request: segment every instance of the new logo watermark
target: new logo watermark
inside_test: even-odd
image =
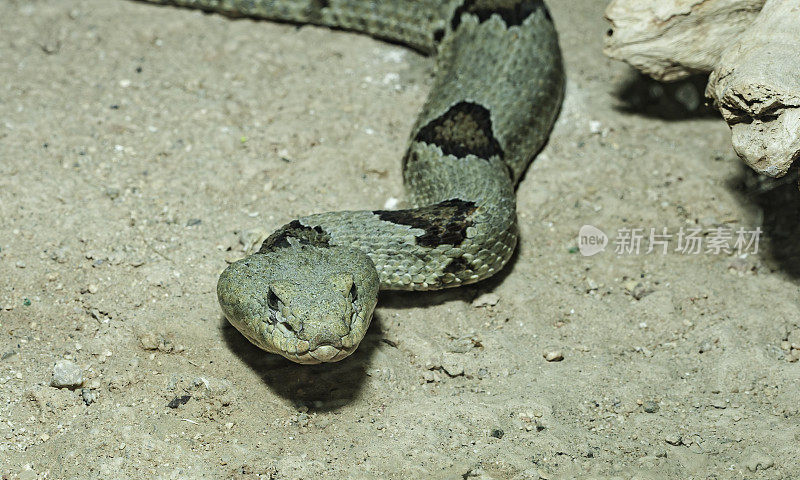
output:
[[[608,243],[608,236],[598,228],[591,225],[584,225],[579,229],[578,248],[582,256],[592,256],[605,250],[605,248]]]
[[[759,241],[762,231],[759,226],[754,229],[719,227],[707,229],[681,227],[671,232],[667,227],[655,228],[619,228],[614,239],[614,252],[618,255],[633,255],[657,253],[665,255],[669,252],[694,255],[701,254],[758,254]],[[578,249],[582,256],[591,256],[604,251],[609,242],[609,236],[597,227],[583,224],[578,233]]]

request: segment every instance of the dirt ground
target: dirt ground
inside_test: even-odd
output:
[[[601,54],[604,1],[551,2],[568,72],[567,97],[550,142],[517,189],[521,243],[513,261],[499,277],[471,287],[431,294],[382,294],[371,329],[356,354],[337,365],[300,366],[256,350],[223,319],[215,297],[216,277],[257,237],[301,215],[328,210],[377,208],[402,195],[400,160],[411,125],[431,85],[433,62],[410,51],[356,34],[223,17],[126,1],[82,0],[10,0],[0,3],[0,424],[0,472],[4,478],[205,478],[784,479],[797,475],[800,433],[800,320],[798,316],[798,195],[792,184],[760,191],[731,150],[727,125],[698,106],[696,84],[665,88],[646,81]],[[676,252],[679,229],[700,228],[707,243],[721,231],[762,229],[757,252]],[[617,254],[623,229],[675,233],[667,249]],[[589,223],[610,235],[605,251],[587,258],[578,253],[578,230]],[[68,388],[52,387],[53,372]]]

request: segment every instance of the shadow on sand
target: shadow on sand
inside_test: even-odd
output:
[[[740,174],[731,181],[729,187],[737,193],[741,202],[750,205],[760,206],[762,217],[760,224],[763,242],[758,246],[773,268],[783,271],[795,279],[800,279],[800,191],[798,191],[798,170],[796,164],[785,177],[775,179],[758,175],[742,163]]]
[[[614,94],[620,103],[614,108],[619,112],[672,121],[677,121],[698,118],[719,117],[719,113],[713,108],[707,105],[704,96],[708,75],[695,75],[679,81],[668,83],[660,82],[640,73],[632,71],[630,76],[618,86]]]

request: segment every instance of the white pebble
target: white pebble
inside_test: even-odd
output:
[[[55,363],[53,370],[53,375],[51,381],[51,386],[58,388],[68,388],[73,389],[82,385],[84,379],[82,370],[79,366],[72,362],[67,360],[60,360]]]
[[[385,201],[383,209],[396,209],[399,204],[399,199],[394,197],[390,197]]]
[[[564,358],[562,351],[554,348],[550,348],[545,351],[543,355],[546,361],[551,362],[558,362],[563,360]]]

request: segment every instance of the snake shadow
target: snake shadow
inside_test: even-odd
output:
[[[349,404],[358,397],[367,378],[366,369],[383,337],[380,317],[376,313],[365,336],[357,350],[350,356],[339,362],[313,365],[303,365],[292,362],[278,355],[265,352],[251,343],[221,316],[223,338],[230,350],[243,362],[259,375],[267,386],[276,394],[294,403],[297,407],[304,406],[311,410],[321,412],[335,410]]]
[[[762,235],[758,248],[770,266],[785,273],[795,280],[800,280],[800,218],[800,191],[798,191],[798,181],[800,177],[796,162],[785,177],[775,179],[759,175],[740,161],[740,172],[729,181],[728,187],[737,194],[738,200],[746,205],[756,205],[760,210]]]
[[[712,118],[719,117],[719,113],[705,101],[705,87],[708,80],[708,74],[697,74],[675,82],[660,82],[632,69],[627,78],[617,86],[614,95],[619,103],[614,107],[618,112],[671,121],[676,121],[700,118]]]
[[[220,314],[222,336],[227,346],[239,359],[260,376],[266,385],[276,394],[290,401],[299,407],[304,406],[313,411],[322,412],[336,410],[349,404],[358,398],[368,377],[367,369],[372,363],[372,358],[385,339],[380,311],[376,311],[365,336],[357,350],[350,356],[339,362],[314,365],[300,365],[274,354],[267,353],[251,343]],[[382,292],[379,297],[378,310],[382,307],[400,309],[426,307],[453,301],[471,301],[480,294],[494,290],[511,272],[518,258],[517,248],[505,268],[492,277],[472,285],[452,289],[426,292]]]

